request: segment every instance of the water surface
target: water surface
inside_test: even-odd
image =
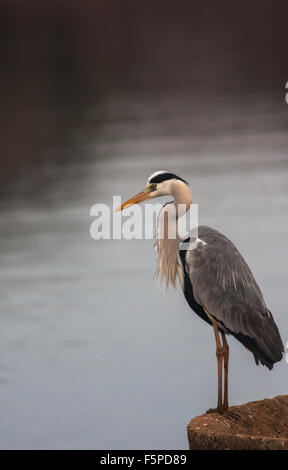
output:
[[[190,310],[180,290],[169,289],[165,294],[153,279],[155,264],[152,240],[92,240],[90,236],[90,207],[97,202],[112,204],[112,195],[119,194],[126,198],[141,190],[149,174],[158,169],[172,170],[190,181],[194,202],[199,204],[200,223],[210,225],[223,232],[235,242],[252,269],[280,328],[284,342],[288,341],[288,323],[286,299],[288,254],[287,249],[288,174],[287,135],[280,127],[269,125],[269,132],[263,131],[265,120],[271,124],[274,117],[261,114],[262,130],[257,130],[258,113],[253,116],[254,131],[248,132],[249,122],[239,116],[236,133],[227,123],[207,119],[208,128],[205,133],[184,114],[183,103],[158,105],[158,114],[145,116],[144,105],[138,122],[133,112],[125,119],[117,118],[117,105],[113,105],[94,139],[74,146],[73,151],[81,157],[69,161],[45,166],[28,174],[3,197],[0,206],[0,294],[1,306],[0,323],[0,448],[5,449],[70,449],[81,448],[116,449],[188,449],[186,427],[190,419],[216,404],[216,368],[215,347],[212,329]],[[234,404],[287,393],[287,365],[284,360],[271,372],[254,364],[253,357],[235,339],[230,339],[230,401]],[[179,110],[170,118],[164,115],[168,108]],[[90,108],[87,119],[93,121],[94,110]]]

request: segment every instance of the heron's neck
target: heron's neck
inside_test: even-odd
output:
[[[177,275],[182,283],[182,273],[179,262],[179,245],[181,241],[178,232],[178,218],[184,215],[190,208],[192,201],[192,195],[188,186],[184,183],[180,181],[175,181],[171,187],[171,193],[174,198],[173,203],[165,206],[162,210],[159,216],[158,227],[157,252],[158,258],[158,264],[157,273],[161,281],[165,279],[166,288],[171,283],[175,288]]]
[[[190,206],[192,202],[192,196],[190,188],[184,183],[182,181],[176,180],[177,181],[173,181],[173,183],[171,187],[171,193],[174,199],[174,204],[176,208],[177,218],[185,214],[190,208]]]

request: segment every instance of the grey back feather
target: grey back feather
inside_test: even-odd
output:
[[[282,357],[284,349],[280,335],[271,313],[267,308],[261,291],[249,267],[233,243],[223,235],[214,229],[204,226],[198,226],[198,237],[206,243],[204,244],[199,243],[196,249],[188,250],[186,254],[186,267],[193,289],[195,300],[211,314],[223,329],[233,333],[240,333],[253,339],[263,354],[274,362],[279,361]]]

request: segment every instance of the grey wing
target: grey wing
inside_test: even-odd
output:
[[[267,308],[260,289],[255,280],[249,267],[233,243],[223,235],[215,230],[201,225],[198,229],[198,238],[203,241],[197,244],[196,248],[186,252],[186,268],[193,288],[193,292],[196,302],[204,308],[217,322],[223,330],[233,335],[253,353],[256,363],[260,362],[270,368],[282,358],[284,350],[283,344],[276,324],[271,313]]]

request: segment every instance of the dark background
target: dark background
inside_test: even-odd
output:
[[[120,0],[69,2],[58,0],[44,2],[32,1],[2,0],[0,7],[0,37],[1,71],[0,77],[1,127],[1,181],[13,180],[27,169],[48,161],[58,162],[73,158],[71,148],[79,143],[80,135],[75,138],[75,129],[85,129],[84,140],[96,138],[106,120],[131,118],[140,119],[144,111],[132,108],[136,101],[146,102],[145,113],[164,113],[169,120],[178,111],[168,106],[163,110],[159,104],[165,97],[190,99],[188,114],[182,120],[181,127],[187,126],[187,120],[194,119],[195,123],[190,132],[209,132],[209,124],[213,121],[213,129],[222,125],[226,129],[233,108],[244,102],[252,106],[256,103],[270,111],[274,103],[284,108],[285,85],[287,78],[287,2],[270,0],[234,2],[224,1],[146,1]],[[107,105],[110,99],[115,96],[124,99],[118,110]],[[93,116],[87,116],[87,108],[93,108]],[[260,120],[256,126],[265,128],[265,122]],[[279,125],[287,125],[287,117]]]

